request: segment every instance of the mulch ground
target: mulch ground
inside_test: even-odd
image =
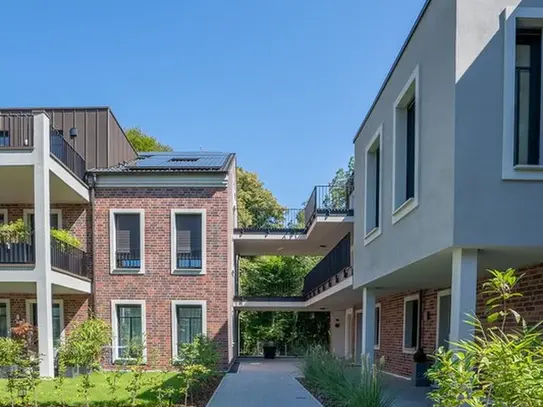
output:
[[[205,407],[211,398],[219,384],[224,376],[222,375],[218,375],[211,378],[194,394],[192,400],[189,397],[189,407]]]
[[[297,379],[304,388],[308,391],[325,407],[341,407],[336,403],[335,403],[323,393],[318,391],[318,389],[314,388],[309,384],[305,378],[297,378]]]

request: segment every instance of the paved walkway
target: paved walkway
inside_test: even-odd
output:
[[[295,379],[300,376],[298,365],[301,362],[293,359],[277,359],[273,360],[255,359],[241,359],[238,373],[230,373],[226,375],[207,407],[317,407],[322,406]]]

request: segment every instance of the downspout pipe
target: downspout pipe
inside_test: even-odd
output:
[[[94,277],[94,263],[96,256],[96,225],[94,213],[95,209],[95,194],[96,188],[97,178],[95,173],[88,173],[87,176],[87,183],[89,187],[90,197],[90,206],[91,214],[90,218],[91,226],[91,246],[92,244],[91,253],[91,297],[89,305],[89,316],[91,316],[95,313],[95,309],[94,298],[96,291],[96,280]]]

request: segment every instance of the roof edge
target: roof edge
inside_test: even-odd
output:
[[[374,100],[361,124],[358,129],[353,139],[353,143],[356,142],[363,128],[367,122],[374,109],[389,81],[396,68],[412,38],[419,25],[429,6],[432,0],[426,0],[421,11],[418,16],[409,33],[398,54],[395,59]]]

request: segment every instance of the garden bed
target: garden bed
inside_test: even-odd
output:
[[[127,372],[122,374],[119,380],[116,391],[113,393],[108,385],[107,378],[108,372],[96,372],[91,375],[91,380],[93,387],[90,391],[90,405],[103,407],[110,406],[127,407],[131,406],[131,398],[128,389],[133,373]],[[36,394],[38,406],[85,406],[84,396],[80,393],[82,376],[75,378],[66,378],[61,391],[55,389],[56,380],[44,380],[39,383]],[[181,383],[179,375],[174,372],[169,373],[147,372],[144,376],[144,383],[137,394],[136,401],[137,406],[157,406],[161,404],[157,396],[157,389],[161,387],[171,387],[177,391],[172,400],[173,405],[183,405],[179,393]],[[224,375],[221,373],[211,377],[201,384],[198,389],[194,389],[192,401],[189,397],[189,407],[205,407]],[[0,406],[11,406],[10,395],[7,387],[8,379],[0,379]],[[164,401],[162,406],[168,406],[170,402]]]
[[[297,378],[298,382],[316,399],[325,407],[340,407],[339,403],[336,403],[325,394],[317,389],[310,385],[306,379],[299,377],[301,378]]]

